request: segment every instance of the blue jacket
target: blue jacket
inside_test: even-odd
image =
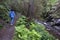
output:
[[[9,14],[10,17],[13,18],[15,17],[15,12],[14,11],[10,11]]]

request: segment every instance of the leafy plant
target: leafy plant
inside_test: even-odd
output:
[[[30,29],[27,29],[25,24],[26,20],[25,22],[26,18],[26,17],[21,16],[19,20],[18,19],[17,24],[15,28],[16,30],[14,38],[14,40],[55,40],[55,38],[46,31],[44,25],[40,24],[40,25],[34,22],[31,22],[30,25]],[[21,24],[21,22],[22,22],[22,23]],[[18,26],[18,24],[19,24],[19,25]]]

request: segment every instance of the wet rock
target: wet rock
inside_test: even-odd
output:
[[[60,26],[60,19],[56,19],[55,21],[54,19],[54,23],[53,26]]]

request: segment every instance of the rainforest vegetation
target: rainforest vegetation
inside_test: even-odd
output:
[[[60,18],[60,0],[0,0],[0,40],[60,40],[60,23],[57,23]],[[10,22],[11,20],[9,16],[9,12],[11,9],[12,8],[13,9],[16,15],[14,21],[14,25],[10,25]]]

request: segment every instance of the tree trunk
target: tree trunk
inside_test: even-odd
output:
[[[29,30],[30,26],[30,23],[34,17],[34,0],[30,0],[29,2],[28,9],[26,17],[27,17],[27,22],[26,26]]]

